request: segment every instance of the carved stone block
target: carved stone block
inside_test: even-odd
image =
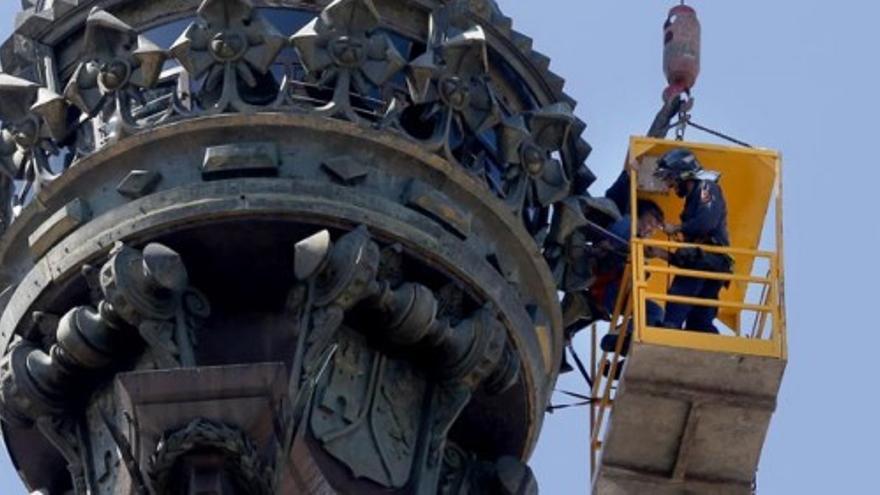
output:
[[[152,192],[161,179],[161,175],[157,172],[153,171],[137,170],[133,170],[121,181],[117,187],[117,191],[122,195],[131,199],[136,199]]]
[[[203,178],[208,179],[221,178],[231,176],[269,176],[277,174],[280,164],[280,157],[277,144],[269,142],[261,143],[241,143],[208,147],[205,153],[202,170]]]
[[[322,169],[328,173],[334,180],[345,185],[355,185],[363,181],[369,175],[369,169],[354,159],[348,156],[343,156],[327,160],[322,163]]]
[[[69,233],[91,219],[92,214],[87,202],[77,198],[63,207],[37,228],[35,232],[28,237],[28,241],[32,254],[36,257],[42,256],[53,246]]]
[[[272,472],[265,469],[271,460],[262,457],[272,451],[278,440],[273,426],[281,422],[279,405],[286,391],[287,373],[283,363],[263,363],[259,364],[133,372],[119,375],[116,382],[116,392],[120,404],[138,426],[138,437],[127,440],[139,450],[132,453],[143,471],[155,481],[159,480],[164,486],[184,486],[192,480],[179,478],[187,462],[201,463],[206,459],[199,457],[199,447],[219,450],[226,460],[218,468],[255,484],[251,493],[267,494],[272,482]]]
[[[455,233],[463,237],[470,236],[472,224],[472,215],[442,193],[422,182],[414,179],[409,185],[404,195],[404,200],[406,205],[430,215]]]

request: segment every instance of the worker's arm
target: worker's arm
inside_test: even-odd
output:
[[[646,249],[645,253],[648,259],[658,259],[669,262],[671,258],[668,251],[658,247],[651,246]]]
[[[647,136],[653,138],[664,139],[668,134],[672,120],[681,110],[685,102],[684,95],[677,95],[667,101],[657,114],[648,132]]]
[[[614,202],[621,214],[626,214],[630,209],[630,177],[628,169],[624,169],[618,178],[606,192],[605,196]]]
[[[719,225],[725,212],[720,187],[716,184],[712,182],[702,182],[697,186],[701,189],[696,193],[700,194],[699,203],[694,215],[690,216],[678,229],[686,238],[705,238]]]

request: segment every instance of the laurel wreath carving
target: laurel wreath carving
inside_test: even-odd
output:
[[[259,454],[256,447],[246,434],[237,428],[206,419],[201,418],[193,421],[184,428],[176,431],[160,440],[155,453],[151,456],[149,473],[155,492],[162,494],[171,493],[170,489],[173,484],[174,467],[183,457],[192,452],[209,450],[220,453],[225,457],[227,471],[232,481],[241,492],[253,495],[270,495],[273,477],[272,469],[265,464]]]

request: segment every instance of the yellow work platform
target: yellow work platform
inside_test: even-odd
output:
[[[621,355],[624,340],[619,338],[616,352],[602,353],[597,350],[594,326],[594,380],[591,422],[591,458],[594,495],[752,494],[757,467],[787,361],[782,252],[781,160],[776,152],[633,137],[628,159],[632,172],[632,209],[638,197],[656,200],[671,222],[682,210],[681,199],[664,193],[649,180],[657,158],[677,146],[691,149],[706,169],[722,172],[720,184],[727,198],[731,247],[696,246],[667,240],[633,238],[630,261],[610,329],[618,333],[632,325],[634,338],[624,365]],[[660,303],[673,302],[718,307],[722,335],[647,327],[645,305],[648,300]],[[731,255],[737,262],[731,274],[689,271],[645,258],[648,246],[672,250],[690,247]],[[671,277],[682,275],[730,282],[718,300],[678,298],[665,294]],[[775,233],[763,231],[770,204],[775,204],[773,215]],[[603,378],[603,366],[611,377],[622,364],[622,375],[618,381]],[[758,251],[762,236],[776,246],[770,251]]]

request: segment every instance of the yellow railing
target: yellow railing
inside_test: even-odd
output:
[[[634,306],[637,310],[634,315],[634,341],[644,343],[675,346],[707,351],[733,353],[784,359],[785,355],[785,329],[782,318],[781,279],[778,253],[737,248],[710,246],[659,240],[637,239],[632,242],[632,263],[636,268],[631,273],[633,288]],[[745,333],[740,325],[731,329],[733,335],[718,335],[646,326],[646,301],[675,303],[752,312],[756,313],[751,331]],[[722,273],[683,269],[671,266],[649,265],[645,251],[649,247],[671,250],[686,248],[697,248],[709,253],[737,255],[739,259],[764,260],[769,264],[768,276],[757,276],[749,274]],[[761,287],[761,296],[757,302],[674,296],[649,290],[648,274],[663,274],[671,277],[678,276],[751,284]],[[767,338],[768,325],[772,320],[772,330]]]
[[[593,383],[590,397],[592,398],[590,407],[591,413],[590,423],[591,429],[590,453],[591,473],[595,475],[598,454],[602,445],[599,438],[613,401],[613,378],[621,364],[621,356],[626,339],[618,338],[615,351],[610,353],[603,351],[600,358],[596,361],[597,349],[596,329],[594,325],[592,343]],[[633,318],[633,298],[629,296],[631,292],[632,265],[628,264],[625,271],[616,300],[614,310],[609,325],[609,333],[616,333],[620,335],[626,335],[626,330]],[[603,379],[603,370],[607,367],[607,378]]]
[[[783,270],[782,265],[783,242],[782,215],[782,177],[777,172],[775,180],[775,252],[739,247],[717,246],[639,238],[635,218],[631,225],[631,240],[630,269],[633,315],[634,341],[638,342],[688,348],[707,351],[735,353],[782,359],[786,358]],[[743,334],[740,317],[733,327],[734,336],[718,335],[646,326],[646,308],[649,301],[695,305],[734,311],[741,315],[743,311],[755,312],[751,333]],[[678,276],[745,284],[747,289],[741,292],[742,300],[737,300],[733,297],[714,299],[675,296],[650,290],[648,279],[649,274],[663,275],[669,279]],[[744,268],[744,273],[717,273],[648,263],[646,252],[648,247],[672,251],[684,248],[698,248],[704,252],[731,256]],[[630,207],[633,218],[638,209],[638,167],[632,164],[630,186]],[[749,272],[758,260],[765,260],[769,265],[766,276],[755,276]],[[747,302],[749,285],[761,286],[761,295],[757,303]],[[769,340],[765,338],[768,320],[772,320],[772,330]]]

